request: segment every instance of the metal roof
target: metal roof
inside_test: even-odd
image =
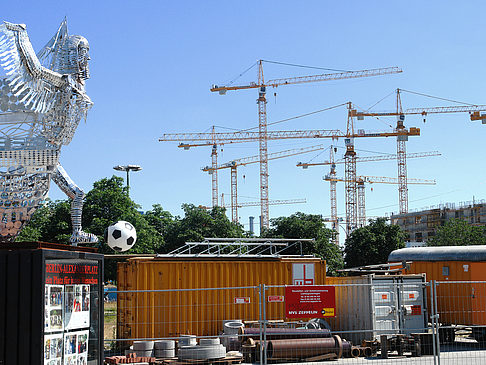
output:
[[[486,245],[476,245],[474,246],[447,246],[425,247],[412,247],[395,250],[391,252],[388,258],[388,262],[415,261],[486,261]]]

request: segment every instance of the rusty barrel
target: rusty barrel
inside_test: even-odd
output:
[[[305,358],[332,353],[336,354],[338,359],[342,357],[343,350],[343,346],[341,338],[335,334],[334,336],[325,338],[305,338],[283,339],[277,339],[268,341],[267,348],[267,358]]]
[[[265,331],[267,340],[280,339],[310,338],[331,338],[331,332],[326,329],[306,329],[284,328],[266,328]],[[244,328],[240,327],[239,331],[239,335],[247,338],[260,339],[260,333],[264,329],[256,328]]]

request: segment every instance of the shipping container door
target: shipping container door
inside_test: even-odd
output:
[[[393,279],[374,278],[372,282],[373,284],[373,302],[375,322],[375,337],[384,334],[397,333],[399,328],[398,307],[398,301],[396,287]]]
[[[400,301],[400,316],[402,333],[407,334],[424,332],[426,313],[424,293],[424,283],[422,278],[406,278],[397,278],[397,288],[401,294],[399,295]]]

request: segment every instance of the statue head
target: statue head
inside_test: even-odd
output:
[[[58,72],[66,74],[71,74],[79,83],[84,84],[84,81],[90,78],[88,61],[90,60],[89,51],[89,44],[85,37],[78,35],[73,35],[67,37],[62,44],[58,58]]]

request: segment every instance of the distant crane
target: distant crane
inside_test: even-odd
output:
[[[405,130],[404,121],[406,115],[421,115],[425,118],[428,114],[449,113],[466,112],[470,113],[470,120],[485,120],[486,116],[480,113],[486,110],[486,105],[473,105],[459,106],[441,107],[413,108],[403,111],[401,100],[401,89],[396,89],[396,110],[392,112],[360,112],[350,104],[348,108],[348,121],[356,116],[358,120],[368,116],[376,117],[383,116],[397,116],[396,132],[398,133],[397,138],[397,152],[399,191],[399,208],[400,214],[408,213],[408,198],[406,154],[406,146],[405,144],[408,139],[406,135],[399,133]]]
[[[315,82],[357,78],[393,74],[402,72],[401,68],[395,67],[381,68],[366,70],[341,72],[317,75],[276,79],[265,82],[263,71],[263,64],[264,60],[258,60],[258,81],[249,83],[248,85],[232,86],[221,86],[213,85],[210,90],[213,92],[219,92],[220,95],[224,95],[227,91],[249,89],[258,89],[259,92],[257,102],[258,106],[259,128],[259,136],[260,174],[260,192],[261,208],[262,226],[269,228],[268,179],[267,119],[266,104],[266,88],[271,86],[275,88],[279,86]]]
[[[212,146],[214,152],[215,146],[238,143],[255,142],[260,140],[260,132],[252,132],[248,131],[240,132],[222,132],[215,133],[214,131],[209,133],[165,133],[158,141],[166,141],[179,142],[178,147],[187,150],[193,147],[208,146]],[[416,136],[420,136],[420,128],[412,127],[399,132],[394,131],[367,132],[359,129],[358,133],[354,133],[354,127],[350,128],[348,122],[348,132],[344,133],[339,130],[307,130],[285,131],[274,131],[266,132],[266,141],[271,140],[321,138],[330,138],[334,140],[341,138],[347,140],[355,138],[382,137],[391,137],[399,135]],[[213,198],[217,190],[217,183],[213,175]],[[212,164],[216,166],[216,152],[212,157]],[[217,205],[217,193],[216,195],[216,204],[213,199],[213,206]]]
[[[358,227],[362,227],[366,225],[365,202],[365,183],[395,184],[399,184],[399,178],[372,176],[357,176],[355,183],[357,184],[358,216]],[[407,180],[408,184],[435,185],[437,181],[433,180],[429,180],[408,178]],[[323,180],[328,181],[333,185],[337,182],[346,182],[345,178],[339,178],[331,174],[329,174],[325,176],[324,175]],[[335,219],[337,222],[337,215]],[[333,217],[330,218],[333,220]]]
[[[259,156],[252,156],[250,157],[236,159],[229,162],[214,166],[215,165],[203,167],[201,170],[213,175],[217,170],[229,168],[231,169],[231,202],[232,222],[238,222],[238,214],[237,210],[238,206],[237,191],[237,167],[260,162]],[[324,145],[317,145],[313,146],[294,149],[290,149],[268,154],[268,160],[272,160],[303,154],[324,149]]]
[[[330,182],[330,194],[331,216],[329,220],[332,224],[332,227],[334,232],[333,241],[335,244],[339,244],[339,237],[337,209],[337,205],[336,182],[339,181],[332,178],[336,176],[336,164],[341,164],[345,163],[345,159],[335,160],[334,156],[337,151],[337,148],[331,146],[329,161],[310,163],[306,163],[298,162],[296,166],[306,169],[310,166],[317,166],[330,165],[329,179],[326,180]],[[362,157],[356,157],[356,162],[369,162],[374,161],[395,160],[397,155],[391,154],[384,154],[386,155],[381,155]],[[361,188],[365,184],[361,184],[359,179],[357,182],[357,193],[358,209],[357,213],[358,219],[364,216],[364,211],[360,211],[360,207],[364,207],[364,192]],[[441,154],[435,150],[431,152],[422,152],[409,154],[409,158],[416,158],[425,157],[438,156]],[[361,200],[363,204],[359,204]],[[347,207],[345,211],[349,211]]]

